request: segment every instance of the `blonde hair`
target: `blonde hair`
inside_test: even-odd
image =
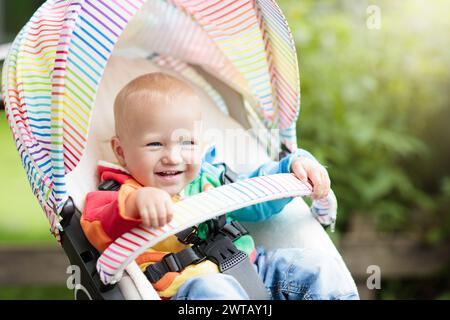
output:
[[[171,75],[159,72],[142,75],[132,80],[120,90],[115,99],[114,105],[115,128],[117,137],[127,129],[126,110],[130,111],[129,108],[140,108],[151,105],[163,105],[169,103],[182,95],[198,96],[198,91],[187,83]]]

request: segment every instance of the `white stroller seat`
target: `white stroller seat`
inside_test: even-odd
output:
[[[112,56],[108,63],[98,91],[86,150],[79,164],[72,172],[67,175],[67,182],[69,193],[80,210],[84,208],[84,200],[87,193],[96,190],[98,183],[96,168],[99,160],[114,162],[115,158],[110,145],[110,140],[114,133],[113,105],[114,99],[119,90],[128,82],[136,77],[145,73],[161,71],[170,73],[179,76],[171,70],[162,68],[143,58],[132,59],[119,56]],[[287,248],[308,248],[323,252],[337,258],[343,265],[347,269],[339,253],[320,223],[314,218],[305,202],[300,198],[296,198],[283,209],[278,215],[267,221],[259,222],[243,222],[254,238],[257,245],[263,245],[266,249]],[[254,150],[259,150],[247,164],[242,163],[236,159],[237,155],[233,150],[224,150],[229,144],[217,144],[217,160],[232,164],[233,169],[250,170],[270,159],[263,151],[254,137],[247,133],[241,125],[218,109],[209,98],[205,96],[205,103],[203,112],[206,129],[210,128],[224,132],[231,129],[238,130],[245,136],[245,140],[254,145]],[[125,296],[132,299],[153,296],[150,290],[144,289],[151,285],[145,277],[137,276],[136,266],[133,265],[131,275],[125,276],[120,285]],[[147,282],[147,286],[143,286],[141,282]],[[352,279],[349,271],[347,276]]]

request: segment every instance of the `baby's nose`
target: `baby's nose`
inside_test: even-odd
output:
[[[166,153],[162,160],[164,164],[179,164],[183,162],[183,159],[181,155],[181,151],[179,147],[171,147],[173,148],[169,148]]]

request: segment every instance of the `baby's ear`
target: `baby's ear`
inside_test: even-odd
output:
[[[121,166],[125,167],[126,165],[123,149],[121,145],[120,140],[117,136],[113,136],[111,139],[111,146],[115,155]]]

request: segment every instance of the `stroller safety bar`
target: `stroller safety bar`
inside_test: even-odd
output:
[[[277,174],[248,179],[215,188],[188,198],[175,204],[173,221],[161,228],[149,228],[142,226],[137,227],[117,238],[103,253],[97,261],[97,268],[101,281],[105,284],[113,284],[119,281],[126,267],[143,252],[166,238],[187,228],[212,218],[241,208],[268,201],[282,198],[311,195],[312,189],[311,184],[300,181],[292,174]]]

